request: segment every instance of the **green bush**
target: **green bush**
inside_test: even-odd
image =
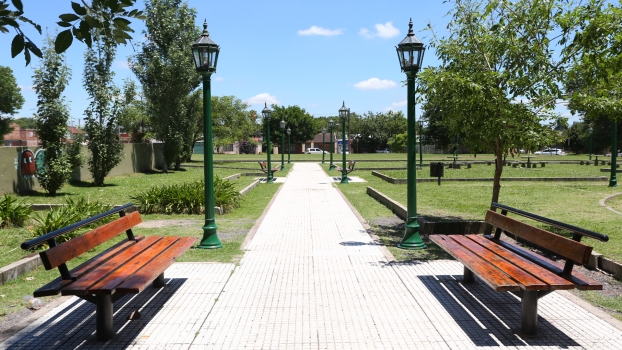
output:
[[[205,186],[203,181],[196,181],[192,182],[153,187],[130,198],[140,206],[141,212],[146,214],[151,213],[180,214],[199,214],[204,212],[204,190]],[[240,206],[241,194],[235,189],[234,185],[231,181],[222,179],[217,175],[214,182],[215,200],[215,205],[221,207],[225,211],[229,211]]]
[[[24,226],[30,215],[32,211],[29,206],[23,203],[23,201],[18,201],[9,195],[5,194],[4,196],[0,198],[0,228],[9,227],[13,226],[16,227],[20,227]]]
[[[84,197],[80,197],[76,200],[67,197],[65,205],[51,208],[52,209],[44,214],[36,213],[33,219],[37,224],[31,231],[35,237],[41,236],[45,234],[70,225],[93,216],[100,214],[111,209],[111,205],[105,205],[99,202],[99,200],[91,201]],[[116,219],[113,215],[107,218],[99,220],[97,222],[66,234],[56,237],[57,243],[61,243],[69,240],[93,228]]]

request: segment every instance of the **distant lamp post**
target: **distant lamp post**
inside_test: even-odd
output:
[[[290,137],[291,133],[291,129],[288,127],[286,131],[287,131],[288,139],[288,160],[287,164],[291,164],[290,157],[291,150]]]
[[[400,42],[396,48],[401,69],[407,76],[407,112],[408,128],[407,133],[408,137],[407,150],[407,217],[404,237],[398,247],[405,249],[424,249],[426,246],[421,239],[419,231],[420,227],[417,220],[416,205],[416,172],[415,165],[416,149],[415,138],[416,132],[415,109],[415,78],[422,64],[425,48],[422,42],[416,38],[412,29],[413,24],[411,19],[409,23],[409,30],[407,36]]]
[[[342,106],[339,110],[339,117],[341,121],[342,127],[342,177],[340,183],[344,184],[348,184],[346,161],[347,142],[345,138],[346,138],[346,122],[348,119],[350,113],[350,109],[345,107],[345,102],[344,100]]]
[[[333,163],[334,142],[333,134],[334,122],[333,120],[329,120],[328,124],[330,132],[330,161],[329,170],[333,170],[335,169],[335,165]]]
[[[613,121],[612,130],[612,144],[611,149],[612,147],[611,160],[611,170],[610,174],[609,187],[617,187],[617,174],[616,176],[617,168],[617,156],[618,152],[617,145],[617,121]]]
[[[326,163],[325,162],[325,155],[324,157],[325,151],[325,135],[327,131],[326,128],[323,128],[322,131],[323,136],[322,149],[322,164]]]
[[[212,128],[211,101],[211,74],[215,72],[219,53],[219,47],[215,42],[210,39],[206,20],[203,25],[204,30],[201,36],[192,46],[192,52],[196,69],[203,77],[203,105],[204,127],[204,184],[206,187],[204,192],[205,214],[205,219],[203,229],[203,237],[197,248],[208,249],[221,248],[222,244],[217,235],[217,227],[215,220],[214,178],[213,161]]]
[[[593,127],[591,124],[589,127],[590,136],[589,151],[589,160],[591,160],[592,156],[592,150],[593,132]]]
[[[270,123],[272,111],[267,107],[267,103],[265,103],[265,108],[262,110],[263,120],[265,122],[267,129],[266,137],[267,139],[267,160],[268,164],[267,173],[267,183],[273,183],[273,176],[271,164],[271,152],[270,147],[271,149],[270,140]]]
[[[286,122],[282,119],[279,124],[281,131],[281,167],[280,169],[281,171],[285,170],[284,163],[284,138],[285,128]]]
[[[419,151],[419,161],[420,169],[423,169],[422,153],[423,141],[423,122],[421,118],[420,118],[418,123],[419,127]]]

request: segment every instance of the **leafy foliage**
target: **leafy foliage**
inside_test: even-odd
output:
[[[66,200],[65,205],[52,208],[52,209],[44,214],[36,213],[33,218],[37,225],[31,230],[34,238],[70,225],[93,216],[100,214],[111,209],[111,206],[102,204],[99,200],[91,201],[85,197],[80,197],[75,200],[68,198]],[[115,219],[113,215],[109,217],[97,221],[97,222],[66,234],[56,237],[56,242],[61,243],[67,241],[89,230],[111,221]]]
[[[11,120],[7,115],[13,115],[21,108],[24,102],[24,99],[18,86],[12,71],[9,67],[0,66],[0,140],[2,140],[4,135],[11,132],[10,124]],[[1,20],[0,22],[0,30],[2,29]]]
[[[407,119],[401,111],[396,112],[392,111],[375,113],[370,111],[360,116],[356,115],[352,120],[351,134],[354,135],[353,139],[355,149],[361,147],[372,153],[378,148],[386,146],[390,139],[396,136],[407,132]]]
[[[29,206],[23,203],[23,201],[18,201],[14,198],[8,194],[4,194],[4,196],[0,198],[0,228],[11,227],[11,226],[20,227],[24,226],[24,225],[29,218],[32,211]]]
[[[189,94],[197,88],[201,82],[201,76],[197,74],[189,49],[200,33],[195,24],[196,11],[180,0],[152,0],[146,2],[146,23],[147,31],[143,33],[148,39],[143,43],[141,52],[130,58],[132,70],[141,84],[146,101],[148,114],[150,118],[150,126],[155,138],[163,142],[163,152],[167,168],[174,163],[176,169],[180,168],[184,145],[193,144],[196,134],[200,132],[197,124],[188,119],[197,117],[196,97],[187,98]]]
[[[259,126],[254,118],[254,114],[248,111],[249,105],[240,99],[233,96],[212,96],[213,137],[213,143],[215,147],[230,144],[236,141],[248,140],[258,132]]]
[[[89,168],[95,186],[103,186],[105,178],[110,171],[121,161],[123,146],[120,142],[118,131],[119,116],[125,102],[119,98],[112,98],[120,95],[120,91],[113,82],[114,73],[112,67],[116,52],[116,43],[104,36],[98,36],[92,48],[87,49],[85,56],[85,65],[83,77],[83,86],[92,100],[85,112],[85,130],[88,135],[88,148],[90,152],[90,156],[88,160]]]
[[[316,124],[312,116],[304,109],[296,105],[284,107],[273,105],[270,107],[273,111],[270,123],[270,131],[271,141],[274,146],[280,145],[281,135],[284,135],[285,140],[287,136],[285,130],[289,127],[291,131],[290,139],[292,144],[303,143],[311,139],[316,136],[318,132]],[[281,131],[279,124],[282,119],[286,122],[285,128]]]
[[[198,181],[153,187],[148,190],[131,197],[133,201],[137,202],[142,213],[189,214],[199,214],[204,212],[205,199],[204,196],[204,181]],[[241,200],[241,196],[239,192],[235,190],[234,185],[231,181],[222,179],[217,175],[214,180],[214,191],[215,205],[222,208],[226,211],[239,207]]]
[[[41,26],[33,22],[29,19],[23,16],[24,12],[21,0],[13,0],[11,1],[16,10],[9,10],[8,0],[0,0],[0,32],[4,33],[8,33],[9,31],[7,27],[13,27],[17,33],[13,39],[11,45],[11,54],[13,58],[23,51],[27,66],[30,62],[31,58],[30,54],[32,53],[39,57],[42,57],[42,53],[37,47],[22,31],[19,22],[31,24],[40,34],[42,33]]]
[[[56,53],[52,47],[54,39],[47,37],[47,47],[43,47],[43,55],[40,66],[34,71],[33,80],[34,89],[38,95],[36,119],[36,132],[42,142],[42,146],[45,150],[45,166],[37,171],[36,175],[41,185],[50,195],[55,196],[57,191],[69,180],[72,171],[69,156],[66,150],[66,143],[65,136],[67,132],[67,123],[69,119],[69,113],[63,93],[71,76],[71,71],[66,65],[64,55]]]

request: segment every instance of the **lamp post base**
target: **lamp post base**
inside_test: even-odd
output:
[[[342,176],[341,182],[339,183],[344,184],[349,184],[349,182],[347,176]]]
[[[285,166],[283,165],[281,165],[280,171],[284,171],[285,170]]]
[[[611,179],[610,179],[609,183],[609,187],[617,187],[617,179],[615,178]]]
[[[329,169],[330,170],[334,170],[335,169],[335,165],[334,164],[330,164]]]
[[[403,238],[401,243],[397,246],[398,248],[411,250],[426,249],[427,247],[423,242],[420,236],[419,231],[420,227],[416,219],[413,222],[406,225],[404,238]]]
[[[223,246],[217,235],[217,227],[215,223],[214,223],[203,226],[204,233],[200,243],[197,247],[199,249],[211,249],[222,248]]]

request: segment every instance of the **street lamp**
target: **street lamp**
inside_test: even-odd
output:
[[[344,184],[348,184],[346,161],[346,139],[345,141],[346,122],[350,113],[350,109],[345,107],[345,102],[344,100],[342,106],[339,110],[339,117],[341,121],[342,127],[342,178],[340,183]]]
[[[206,187],[204,192],[205,214],[205,219],[203,229],[203,237],[197,248],[208,249],[221,248],[222,244],[217,235],[217,226],[215,222],[215,213],[213,155],[212,136],[211,93],[211,75],[216,69],[219,51],[219,46],[209,38],[206,19],[203,25],[204,30],[201,36],[192,46],[192,52],[196,69],[203,77],[203,105],[204,127],[204,184]]]
[[[291,130],[288,126],[287,130],[288,140],[288,160],[287,164],[291,164],[290,157],[291,146],[290,141]]]
[[[279,124],[281,131],[281,166],[280,170],[282,171],[285,170],[284,163],[284,134],[285,130],[284,130],[286,123],[283,119],[282,119]]]
[[[333,119],[329,120],[328,124],[330,132],[330,163],[329,170],[333,170],[335,169],[335,165],[333,163],[334,142],[333,134],[334,122],[333,120],[332,120]]]
[[[423,137],[423,121],[420,117],[418,124],[419,124],[419,151],[420,155],[419,159],[420,169],[423,169],[422,155]]]
[[[617,187],[617,174],[616,176],[617,168],[617,152],[618,154],[617,147],[617,121],[613,121],[612,130],[612,135],[611,168],[610,174],[609,187]]]
[[[325,151],[325,135],[327,131],[326,128],[323,128],[322,131],[323,136],[322,149],[322,164],[326,163],[325,162],[325,155],[324,157]]]
[[[589,127],[590,136],[589,153],[589,160],[591,160],[592,156],[592,149],[593,131],[593,127],[591,124]]]
[[[262,110],[263,120],[265,122],[267,129],[267,159],[268,163],[267,174],[267,183],[273,183],[273,176],[271,164],[270,140],[270,123],[272,110],[267,107],[267,103],[265,101],[265,108]]]
[[[416,38],[412,29],[413,24],[411,19],[409,23],[409,30],[407,36],[400,42],[396,48],[401,69],[407,76],[407,112],[408,128],[407,133],[408,137],[407,152],[407,218],[405,228],[405,233],[402,242],[397,246],[404,249],[424,249],[426,246],[421,239],[419,231],[420,227],[417,220],[416,205],[416,165],[415,161],[416,153],[415,136],[416,132],[415,109],[415,78],[421,66],[425,50],[423,43]]]

